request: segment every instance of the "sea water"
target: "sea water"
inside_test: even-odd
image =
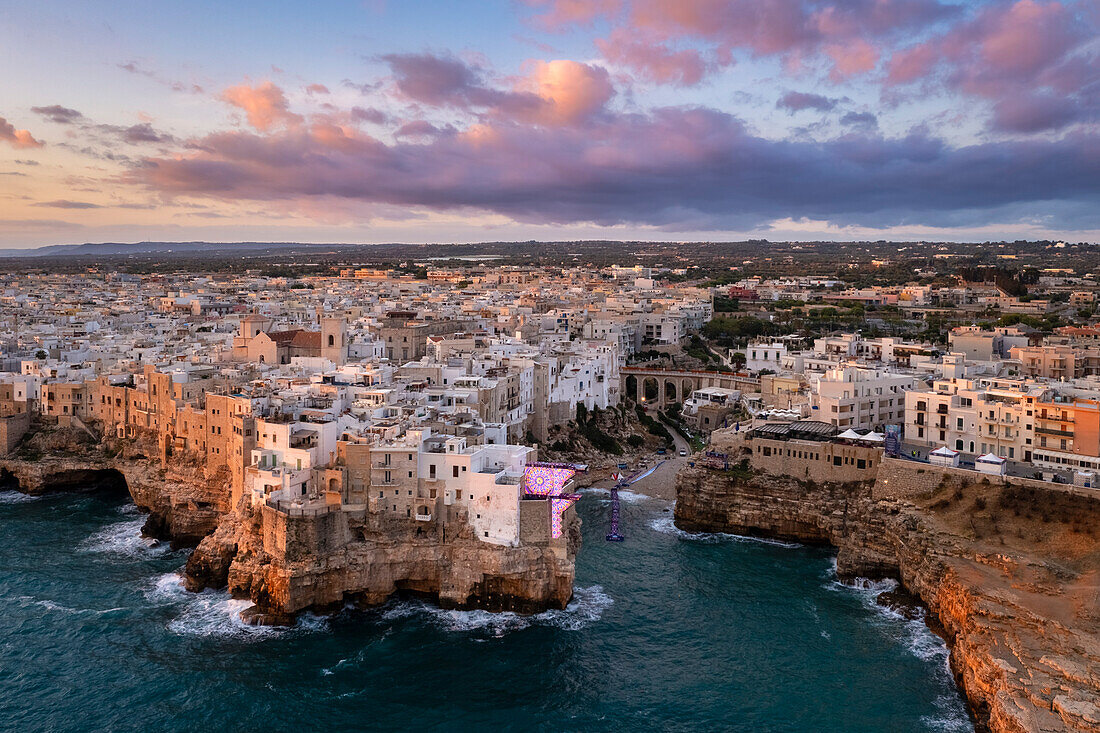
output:
[[[575,598],[567,609],[530,616],[440,610],[419,600],[395,600],[380,609],[304,617],[291,629],[247,627],[237,616],[246,604],[220,592],[187,593],[178,574],[187,554],[140,537],[141,518],[124,499],[98,493],[29,498],[6,492],[0,496],[0,729],[25,731],[295,731],[299,730],[524,731],[965,731],[974,730],[947,667],[947,648],[924,624],[879,607],[874,598],[890,584],[841,585],[835,578],[834,555],[821,549],[721,535],[696,535],[675,529],[668,502],[635,496],[622,507],[623,543],[605,543],[608,502],[592,491],[577,504],[584,523],[584,545],[578,559]]]

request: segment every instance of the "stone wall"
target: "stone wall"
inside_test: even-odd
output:
[[[340,551],[345,547],[350,538],[347,515],[338,509],[313,512],[308,514],[294,515],[265,506],[262,509],[263,543],[264,551],[281,562],[292,563]]]
[[[1100,501],[1100,490],[1087,489],[1067,484],[1059,484],[1021,477],[988,475],[970,469],[938,466],[903,459],[884,457],[878,471],[873,494],[874,500],[917,500],[930,498],[942,485],[949,484],[953,486],[978,483],[987,483],[1031,489],[1040,492],[1074,496]]]
[[[883,453],[879,448],[831,442],[799,440],[775,440],[756,437],[745,441],[745,447],[752,451],[751,462],[753,467],[774,475],[784,475],[821,482],[844,482],[874,481]]]
[[[10,454],[18,444],[29,429],[31,417],[30,412],[23,412],[0,418],[0,457]]]
[[[524,499],[519,503],[520,541],[525,544],[546,545],[550,540],[550,502],[545,500]]]

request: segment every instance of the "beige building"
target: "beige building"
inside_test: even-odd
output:
[[[877,428],[890,424],[899,424],[903,421],[905,406],[905,393],[918,385],[916,377],[881,368],[873,368],[851,365],[843,365],[829,370],[816,381],[811,404],[817,408],[815,418],[831,423],[842,430],[853,428]]]

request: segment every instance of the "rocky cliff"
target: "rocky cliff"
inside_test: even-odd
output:
[[[978,728],[1003,733],[1030,731],[1099,731],[1100,721],[1100,496],[1032,481],[984,481],[972,472],[936,469],[896,460],[885,460],[874,481],[829,485],[738,469],[729,472],[689,466],[677,478],[676,525],[688,531],[720,531],[837,546],[840,578],[894,577],[923,602],[941,626],[951,648],[951,666],[972,707]]]
[[[551,608],[564,608],[572,596],[575,556],[580,543],[580,519],[571,510],[563,539],[505,547],[478,541],[463,521],[428,526],[401,520],[386,522],[363,511],[349,512],[338,509],[294,517],[267,507],[231,506],[230,476],[223,470],[209,471],[201,459],[177,454],[164,461],[156,459],[156,445],[147,440],[95,440],[79,429],[57,429],[33,435],[18,454],[0,461],[0,486],[34,494],[56,491],[111,489],[129,492],[138,508],[149,514],[142,533],[183,546],[197,546],[186,564],[185,581],[191,591],[227,587],[235,597],[251,599],[255,605],[246,615],[257,623],[285,623],[303,609],[326,610],[352,603],[363,606],[380,604],[398,592],[430,597],[444,607],[532,613]]]
[[[305,609],[323,611],[351,604],[362,607],[381,604],[395,594],[404,593],[430,598],[447,608],[534,613],[550,608],[564,608],[572,597],[575,555],[580,543],[580,519],[573,515],[562,540],[557,546],[525,544],[513,548],[481,542],[462,524],[416,528],[398,520],[385,523],[363,512],[334,511],[306,516],[290,516],[266,507],[256,511],[243,507],[226,518],[216,532],[204,539],[188,561],[186,575],[187,588],[227,587],[235,597],[251,599],[256,605],[245,614],[258,623],[283,623]]]
[[[228,476],[221,472],[206,472],[202,462],[182,455],[164,463],[155,458],[155,446],[141,441],[90,441],[83,432],[75,429],[62,429],[36,435],[17,453],[0,461],[0,484],[29,494],[96,489],[113,489],[129,492],[138,508],[149,515],[142,533],[169,541],[178,546],[195,546],[216,528],[221,517],[230,509]]]

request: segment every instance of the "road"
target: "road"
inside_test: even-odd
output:
[[[653,453],[648,460],[648,466],[653,467],[657,462],[661,462],[654,472],[629,486],[629,490],[649,496],[669,500],[675,500],[675,476],[691,458],[691,448],[688,442],[675,431],[669,428],[675,447],[663,456]],[[627,476],[637,473],[639,469],[635,466],[631,466]],[[689,454],[684,457],[678,455],[681,449]],[[655,419],[659,419],[655,410],[649,413]],[[610,487],[610,482],[600,482],[601,486]]]

